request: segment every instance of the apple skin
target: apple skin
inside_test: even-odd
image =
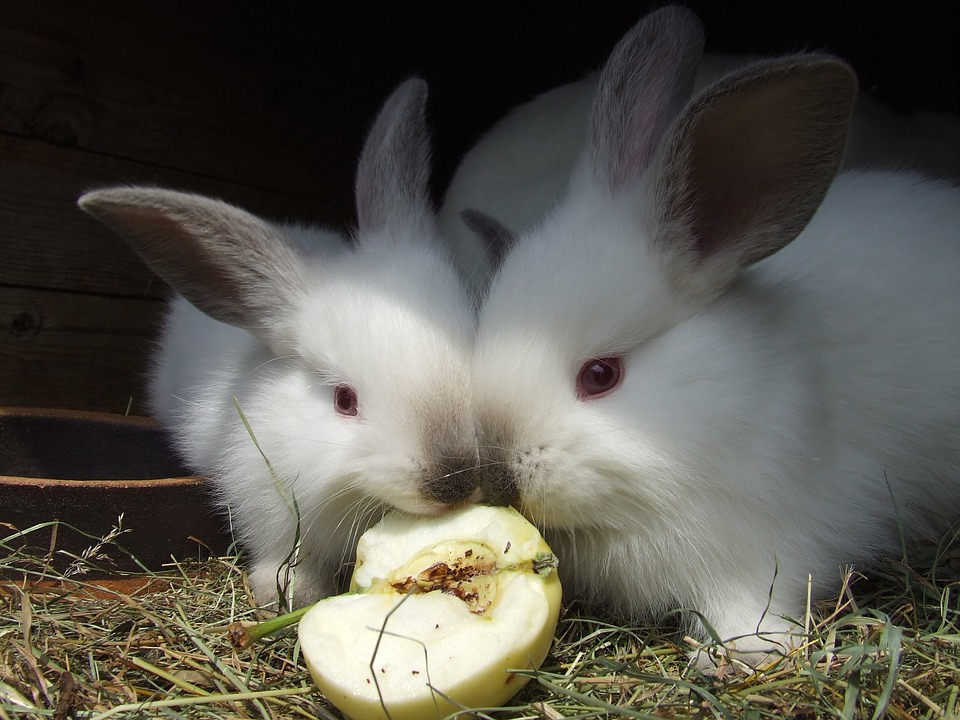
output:
[[[301,647],[307,666],[322,693],[351,720],[420,720],[443,717],[462,708],[503,706],[529,679],[509,671],[538,669],[549,651],[559,614],[562,589],[555,567],[533,570],[532,561],[553,555],[538,531],[513,509],[475,505],[435,518],[417,518],[393,512],[360,539],[351,592],[318,602],[300,621]],[[410,592],[410,580],[421,572],[465,556],[485,568],[492,564],[497,568],[467,582],[468,592],[449,591]],[[478,595],[480,605],[470,603]]]

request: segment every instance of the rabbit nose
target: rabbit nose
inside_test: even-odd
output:
[[[515,476],[512,472],[502,466],[486,467],[482,474],[480,481],[480,487],[484,501],[496,505],[512,505],[520,500],[520,488]]]
[[[434,473],[423,483],[422,492],[431,499],[446,505],[457,505],[475,499],[479,482],[477,463],[477,458],[467,458],[447,457],[436,464]]]

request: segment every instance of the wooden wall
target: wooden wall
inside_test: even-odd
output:
[[[3,0],[0,4],[0,405],[57,407],[142,413],[142,378],[166,289],[115,237],[75,209],[75,199],[85,188],[118,183],[151,183],[218,195],[269,217],[296,218],[345,226],[351,221],[352,170],[367,124],[392,86],[414,73],[430,81],[437,170],[434,180],[438,196],[461,153],[485,126],[532,93],[573,79],[600,65],[617,39],[652,2],[319,3],[252,3],[223,0]],[[960,3],[702,2],[688,2],[705,20],[709,51],[771,53],[809,48],[834,50],[854,62],[865,87],[900,109],[960,109]]]

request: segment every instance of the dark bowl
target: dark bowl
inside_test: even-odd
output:
[[[0,538],[6,541],[0,552],[49,557],[54,567],[63,568],[117,525],[121,513],[123,534],[103,550],[112,561],[93,563],[109,570],[160,569],[174,559],[183,560],[224,553],[230,544],[224,521],[209,502],[208,481],[183,469],[158,423],[146,418],[67,410],[0,408]]]

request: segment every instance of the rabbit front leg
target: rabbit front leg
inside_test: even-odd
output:
[[[334,593],[333,574],[325,572],[327,566],[311,546],[310,538],[302,536],[302,529],[298,529],[298,520],[286,507],[274,502],[272,508],[265,502],[260,507],[230,508],[237,517],[238,526],[244,529],[243,546],[250,553],[248,583],[258,606],[276,608],[284,606],[299,607],[316,601]],[[281,594],[286,600],[280,602]]]
[[[721,601],[724,606],[710,613],[711,619],[705,614],[697,623],[700,627],[702,636],[711,639],[702,641],[689,638],[694,647],[688,654],[695,666],[706,671],[715,671],[729,664],[752,668],[776,661],[794,652],[804,641],[803,629],[785,611],[770,604],[767,597],[756,597],[756,592],[744,587],[731,587],[729,591],[730,597]]]
[[[327,580],[325,575],[313,569],[313,558],[309,554],[293,559],[289,557],[289,553],[274,552],[272,547],[269,551],[253,559],[248,574],[248,581],[256,602],[261,607],[279,607],[284,604],[291,607],[301,607],[333,594],[335,590],[331,582]],[[279,602],[281,592],[286,600],[283,604]]]

